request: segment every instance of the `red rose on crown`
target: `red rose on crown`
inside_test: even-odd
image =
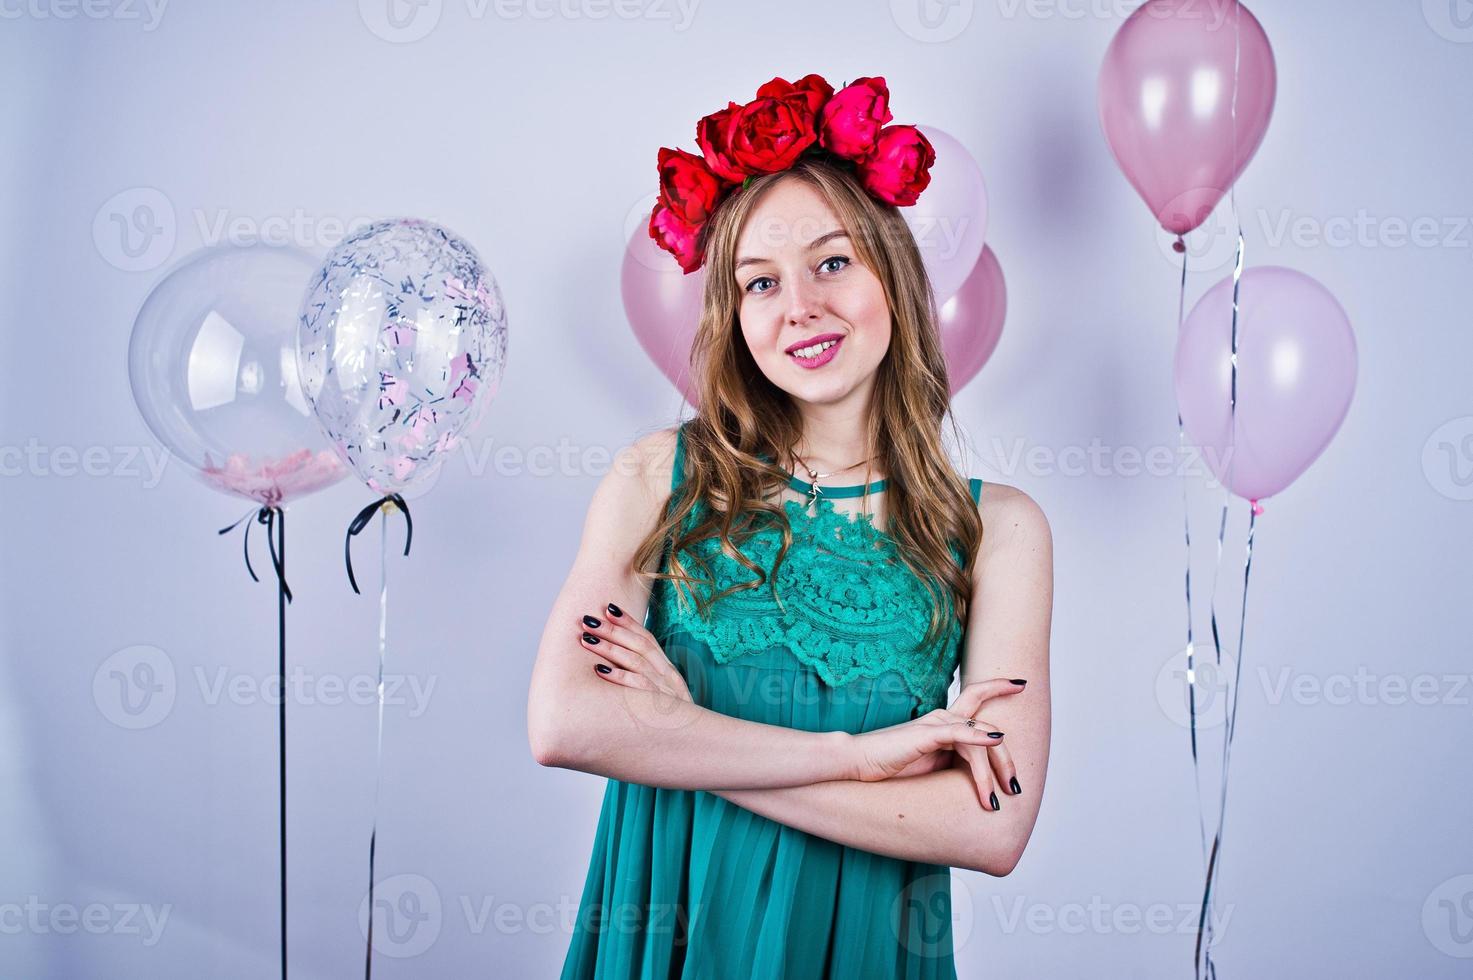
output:
[[[895,206],[913,205],[929,182],[935,152],[925,135],[911,125],[890,126],[889,93],[882,77],[859,78],[836,92],[819,74],[808,74],[794,84],[776,77],[759,88],[753,101],[729,106],[702,118],[695,129],[700,155],[661,146],[658,155],[660,194],[649,221],[649,233],[659,246],[673,254],[686,274],[703,265],[702,227],[725,197],[752,176],[790,169],[804,153],[823,153],[849,162],[862,186],[876,199]]]
[[[657,155],[663,203],[686,223],[698,224],[705,221],[721,197],[721,181],[703,163],[702,158],[687,152],[661,147]]]
[[[844,88],[824,105],[820,119],[820,140],[823,146],[840,156],[853,159],[865,156],[874,145],[881,128],[893,118],[888,108],[888,93],[883,78],[860,78]]]
[[[907,126],[891,126],[881,130],[871,152],[860,165],[858,173],[862,184],[871,194],[898,206],[912,206],[930,181],[929,171],[935,160],[934,148],[920,130]]]

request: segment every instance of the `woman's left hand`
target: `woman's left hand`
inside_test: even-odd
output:
[[[1000,802],[996,795],[998,787],[1007,795],[1017,795],[1022,791],[1016,779],[1016,767],[1006,746],[1002,744],[984,746],[958,743],[954,748],[951,768],[966,767],[970,769],[981,806],[986,810],[995,811],[1000,809]],[[979,716],[985,712],[986,701],[973,717],[980,720]]]
[[[606,614],[596,617],[586,617],[579,622],[580,642],[583,648],[595,656],[594,666],[598,676],[612,683],[628,687],[647,690],[682,700],[693,702],[684,678],[667,657],[662,647],[652,634],[624,613],[617,617]],[[590,618],[599,625],[590,625]]]

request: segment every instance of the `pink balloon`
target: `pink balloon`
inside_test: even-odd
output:
[[[962,144],[943,131],[927,124],[919,128],[932,144],[936,155],[929,184],[920,194],[916,204],[899,208],[917,242],[939,306],[959,290],[977,263],[983,248],[988,217],[988,199],[981,171],[975,160]]]
[[[1317,458],[1337,432],[1352,400],[1357,370],[1356,342],[1347,314],[1332,294],[1313,278],[1287,267],[1267,266],[1246,269],[1240,277],[1238,304],[1238,361],[1235,417],[1230,421],[1231,378],[1232,276],[1217,283],[1197,302],[1183,326],[1175,355],[1175,391],[1184,427],[1204,453],[1208,465],[1228,490],[1251,501],[1268,497],[1289,485]]]
[[[1104,135],[1118,164],[1164,228],[1180,236],[1201,224],[1243,171],[1261,143],[1272,114],[1276,88],[1276,68],[1271,46],[1258,20],[1243,5],[1204,4],[1196,0],[1147,0],[1126,19],[1105,53],[1098,84],[1098,106]]]
[[[1006,313],[1006,291],[1003,273],[991,246],[984,246],[981,257],[972,272],[957,293],[940,306],[938,327],[948,370],[950,390],[953,395],[977,374],[993,353],[999,341]]]
[[[621,269],[621,294],[628,319],[640,345],[660,370],[684,395],[693,406],[697,405],[696,392],[690,373],[690,352],[701,313],[705,268],[685,275],[670,255],[657,246],[641,225],[631,235]]]

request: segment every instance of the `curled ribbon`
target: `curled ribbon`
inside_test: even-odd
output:
[[[264,505],[257,510],[249,512],[229,526],[218,531],[220,535],[227,534],[242,523],[254,516],[257,523],[267,526],[268,544],[273,566],[281,588],[288,602],[292,601],[292,594],[285,577],[284,562],[277,549],[276,538],[278,525],[283,538],[285,522],[284,512],[279,505]],[[253,580],[259,582],[250,560],[249,549],[249,537],[250,525],[247,524],[243,540],[243,551],[247,569]]]
[[[356,582],[351,561],[351,548],[352,538],[363,531],[376,513],[390,505],[396,507],[404,514],[406,521],[406,536],[403,554],[409,556],[412,537],[412,520],[407,503],[399,493],[390,493],[366,506],[357,514],[349,525],[345,539],[345,562],[350,583],[355,594],[361,594]]]

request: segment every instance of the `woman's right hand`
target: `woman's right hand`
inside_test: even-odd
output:
[[[934,754],[961,745],[995,746],[1001,744],[1002,734],[984,720],[972,717],[984,701],[1000,696],[1019,692],[1023,689],[1004,677],[966,684],[950,707],[936,709],[920,717],[904,723],[852,736],[851,778],[867,782],[879,781],[903,774],[912,775],[938,768],[941,756]]]

